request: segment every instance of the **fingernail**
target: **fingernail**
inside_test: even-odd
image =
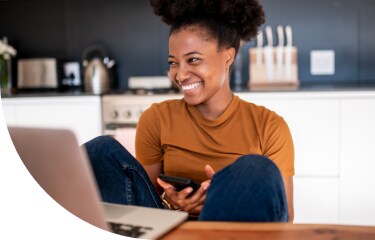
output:
[[[186,191],[188,193],[190,193],[194,190],[192,188],[188,188]]]

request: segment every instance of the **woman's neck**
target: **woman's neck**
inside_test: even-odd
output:
[[[210,120],[212,120],[216,119],[222,114],[223,114],[231,102],[234,96],[232,92],[229,90],[230,91],[226,91],[223,93],[219,93],[217,94],[212,98],[206,102],[200,104],[196,106],[197,110],[199,111],[203,118]]]

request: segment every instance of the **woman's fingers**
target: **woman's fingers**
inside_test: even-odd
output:
[[[211,166],[210,165],[206,165],[205,167],[205,171],[208,178],[211,179],[212,179],[213,175],[214,177],[215,172]]]
[[[166,192],[170,190],[176,191],[175,190],[174,186],[164,181],[159,178],[157,178],[157,181],[158,183],[164,190]]]
[[[206,198],[206,193],[210,185],[211,181],[212,180],[208,180],[201,183],[201,187],[192,195],[193,187],[188,187],[178,192],[176,190],[174,186],[158,178],[157,179],[158,184],[163,188],[166,195],[167,199],[173,206],[178,207],[185,211],[190,212],[195,212],[202,208]]]
[[[203,204],[201,205],[196,206],[194,209],[193,209],[188,212],[192,213],[200,213],[201,212],[203,208]]]
[[[185,210],[185,206],[189,205],[190,204],[188,198],[188,197],[193,190],[190,186],[178,192],[173,185],[170,184],[164,181],[157,177],[157,181],[159,185],[163,188],[166,196],[167,201],[169,202],[175,207],[182,208],[180,209]]]
[[[202,205],[203,205],[204,202],[206,197],[206,193],[209,186],[210,181],[206,181],[202,183],[200,188],[191,196],[187,196],[190,195],[182,192],[181,192],[177,195],[179,195],[179,199],[178,203],[183,210],[188,212],[196,208],[197,206]]]

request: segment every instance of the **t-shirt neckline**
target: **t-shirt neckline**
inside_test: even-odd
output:
[[[189,105],[185,102],[187,106],[188,110],[199,123],[200,124],[205,125],[203,126],[214,127],[220,125],[223,123],[233,114],[237,107],[239,102],[239,97],[235,95],[234,95],[230,103],[223,113],[217,118],[215,119],[206,119],[203,117],[195,106]]]

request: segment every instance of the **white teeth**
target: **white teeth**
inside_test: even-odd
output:
[[[186,85],[182,85],[182,90],[183,90],[185,91],[194,89],[203,84],[201,83],[203,82],[197,82],[195,83],[194,83]]]

